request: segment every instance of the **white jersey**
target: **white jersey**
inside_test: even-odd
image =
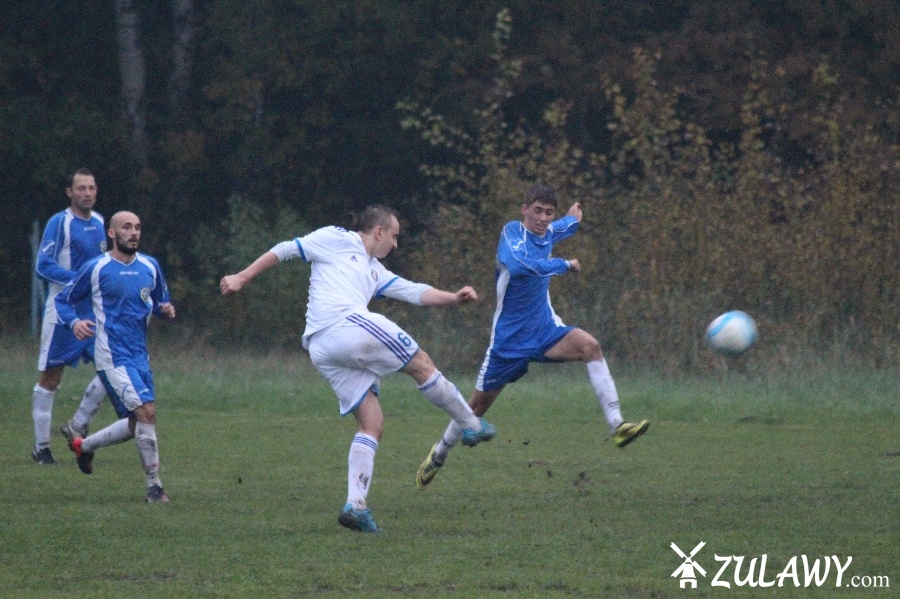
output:
[[[331,226],[316,230],[303,237],[277,244],[270,250],[282,262],[298,257],[311,264],[312,268],[306,316],[306,326],[302,339],[304,348],[309,350],[309,340],[312,335],[355,313],[369,313],[368,304],[374,297],[389,297],[421,306],[421,297],[431,286],[406,280],[389,271],[376,258],[368,256],[360,234],[338,227]]]

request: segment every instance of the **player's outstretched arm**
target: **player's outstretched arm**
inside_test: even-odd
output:
[[[452,292],[431,288],[425,291],[421,299],[422,306],[430,306],[453,305],[478,301],[478,296],[476,291],[470,286],[466,286],[455,292]]]
[[[279,258],[272,251],[267,251],[250,265],[240,272],[236,274],[224,276],[220,282],[220,289],[223,295],[228,296],[237,292],[258,275],[279,263]]]

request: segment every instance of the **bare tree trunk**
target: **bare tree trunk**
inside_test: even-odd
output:
[[[178,115],[182,109],[185,96],[190,86],[190,76],[194,58],[193,47],[195,32],[193,17],[193,0],[171,0],[171,7],[173,18],[173,29],[172,68],[169,80],[169,100],[170,110],[173,117]]]
[[[148,143],[146,131],[145,98],[146,73],[145,62],[140,39],[140,26],[138,9],[134,0],[115,0],[115,10],[119,68],[122,85],[123,117],[131,129],[131,139],[129,149],[129,165],[131,169],[131,201],[137,202],[139,211],[147,207],[147,203],[138,197],[139,185],[142,176],[149,167]]]

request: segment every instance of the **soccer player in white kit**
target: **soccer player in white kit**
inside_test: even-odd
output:
[[[367,496],[374,468],[374,458],[385,423],[378,398],[381,377],[399,371],[411,375],[427,399],[448,413],[459,426],[463,444],[469,446],[490,440],[496,432],[493,426],[474,415],[454,384],[445,378],[411,336],[389,319],[368,310],[368,302],[375,297],[387,297],[425,306],[459,304],[478,300],[475,290],[467,286],[455,292],[439,290],[428,285],[406,280],[387,270],[379,261],[396,248],[400,227],[396,211],[386,206],[372,205],[361,213],[354,231],[332,226],[321,228],[305,236],[277,244],[241,272],[223,277],[219,285],[224,296],[233,294],[262,272],[284,261],[300,257],[312,265],[303,344],[316,368],[330,383],[339,400],[341,416],[353,412],[357,422],[357,431],[350,445],[348,461],[348,499],[338,518],[340,524],[353,530],[375,532],[380,531],[367,505]]]
[[[175,319],[175,313],[163,273],[155,258],[138,252],[141,229],[140,219],[134,213],[123,211],[115,214],[110,220],[108,232],[113,244],[111,251],[96,258],[84,265],[76,277],[57,297],[56,304],[60,319],[68,325],[78,339],[95,339],[94,360],[96,369],[120,419],[103,429],[83,438],[77,435],[69,443],[81,472],[92,474],[94,453],[99,448],[124,442],[134,438],[146,478],[148,503],[169,503],[159,476],[159,453],[156,429],[155,391],[146,342],[147,328],[152,315],[167,319]],[[92,314],[88,319],[78,314],[74,307],[85,298],[91,302]]]
[[[35,267],[36,273],[49,285],[44,309],[38,365],[39,379],[33,390],[32,406],[35,440],[32,457],[40,465],[56,464],[50,448],[52,410],[56,391],[61,381],[65,366],[76,366],[79,361],[91,361],[93,354],[93,340],[77,340],[69,328],[59,320],[56,310],[55,299],[64,286],[72,280],[80,267],[106,250],[106,237],[103,217],[92,209],[96,203],[97,187],[93,173],[83,168],[72,174],[65,191],[70,200],[70,207],[52,216],[45,227]],[[87,386],[77,412],[60,430],[69,439],[77,432],[85,435],[93,417],[100,408],[106,392],[97,376]],[[78,307],[79,312],[86,314],[90,311],[89,302],[83,302]]]

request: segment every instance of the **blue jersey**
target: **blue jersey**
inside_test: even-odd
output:
[[[169,292],[161,269],[156,259],[136,252],[133,262],[126,264],[120,262],[107,253],[87,263],[78,273],[75,279],[57,296],[56,307],[61,321],[71,327],[79,318],[75,306],[85,298],[91,299],[92,319],[96,324],[94,360],[97,371],[108,370],[122,366],[130,366],[142,371],[150,371],[146,340],[147,327],[152,314],[160,315],[159,305],[170,301]]]
[[[564,326],[550,304],[549,289],[550,277],[568,272],[569,266],[565,259],[552,257],[553,244],[569,237],[577,231],[580,222],[573,216],[566,216],[550,224],[544,237],[539,237],[528,231],[522,222],[514,221],[506,224],[503,229],[498,247],[496,279],[497,291],[497,306],[494,317],[489,353],[507,359],[532,356],[536,352],[544,352],[547,331]]]
[[[76,273],[84,264],[103,253],[106,248],[106,235],[103,217],[92,211],[89,219],[84,219],[74,213],[70,207],[50,218],[45,228],[35,268],[38,275],[49,283],[44,316],[45,321],[60,322],[56,315],[55,298],[65,285],[74,279]],[[86,300],[78,306],[79,313],[86,317],[90,314],[90,304]]]

